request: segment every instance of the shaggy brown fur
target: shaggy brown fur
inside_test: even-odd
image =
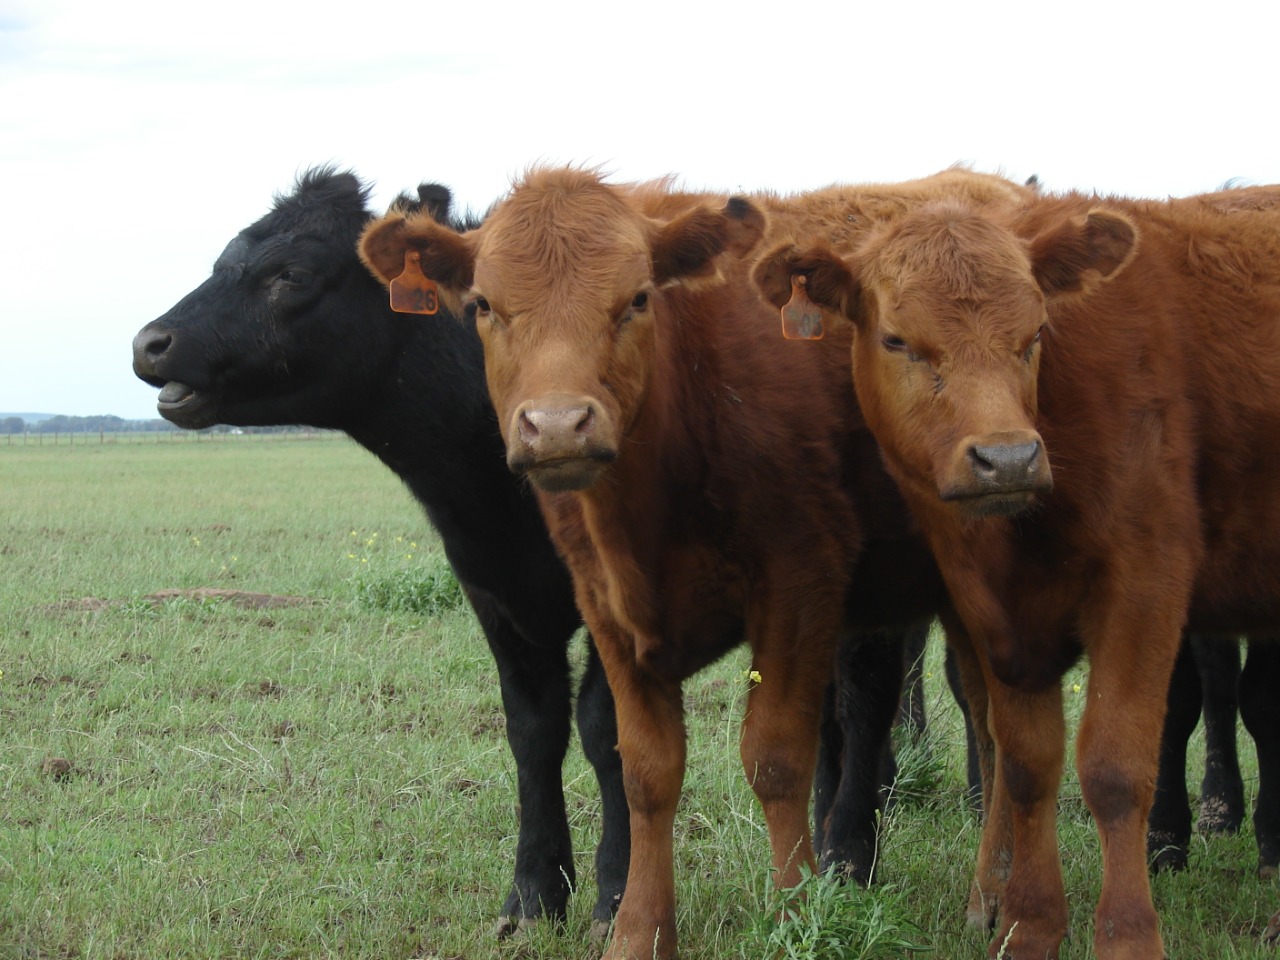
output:
[[[1068,916],[1054,834],[1054,809],[1064,754],[1060,675],[1082,648],[1091,660],[1089,696],[1076,747],[1080,783],[1103,840],[1104,880],[1096,915],[1094,951],[1101,960],[1159,960],[1164,952],[1147,882],[1144,839],[1170,672],[1184,624],[1240,631],[1272,627],[1280,613],[1280,189],[1266,186],[1161,203],[1075,195],[1041,198],[1015,212],[924,206],[874,234],[847,260],[826,246],[776,248],[763,256],[755,275],[767,297],[781,304],[793,272],[805,273],[814,298],[854,322],[853,378],[862,410],[931,545],[957,608],[948,633],[966,655],[975,726],[983,733],[986,704],[1000,754],[971,907],[976,920],[1001,919],[991,952],[1019,958],[1056,957]]]

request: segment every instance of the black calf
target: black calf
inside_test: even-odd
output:
[[[385,290],[361,265],[354,248],[368,218],[366,190],[352,174],[320,168],[301,177],[295,191],[229,243],[207,280],[134,338],[134,369],[138,376],[161,389],[158,411],[179,426],[301,424],[343,430],[399,475],[418,499],[441,538],[447,557],[475,611],[497,665],[510,747],[516,762],[520,817],[514,881],[501,910],[500,936],[539,916],[563,917],[576,878],[560,773],[570,734],[572,698],[567,646],[581,624],[567,571],[552,548],[534,499],[506,470],[501,440],[484,384],[481,348],[473,330],[445,311],[434,317],[410,317],[390,311]],[[592,917],[608,922],[624,888],[629,856],[629,819],[622,787],[612,700],[593,646],[589,646],[587,669],[578,694],[577,719],[585,753],[595,769],[603,800],[604,831],[596,856],[598,894]],[[424,184],[417,202],[446,218],[451,198],[444,188]]]

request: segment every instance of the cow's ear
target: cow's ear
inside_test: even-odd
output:
[[[763,212],[748,200],[740,197],[731,197],[721,210],[705,207],[693,210],[672,221],[655,224],[650,240],[654,282],[660,285],[685,279],[711,275],[717,271],[716,258],[725,253],[741,258],[752,250],[764,234],[766,222]]]
[[[449,223],[452,201],[452,194],[448,187],[441,184],[430,182],[424,182],[419,185],[417,189],[420,207],[428,213],[435,222],[445,224]]]
[[[402,212],[393,210],[384,217],[369,224],[362,235],[358,248],[361,258],[373,274],[386,285],[404,271],[406,252],[415,251],[419,254],[419,267],[425,276],[448,290],[461,291],[471,287],[474,273],[474,253],[467,235],[460,234],[436,222],[426,213],[406,215]]]
[[[764,254],[756,263],[752,272],[752,279],[763,298],[780,309],[792,299],[795,278],[804,277],[804,287],[809,300],[835,316],[856,321],[860,303],[860,285],[846,261],[830,248],[819,245],[803,249],[793,244],[784,244]]]
[[[1115,277],[1133,257],[1137,244],[1137,231],[1132,221],[1120,213],[1098,208],[1081,217],[1070,218],[1040,233],[1030,241],[1030,256],[1034,277],[1045,294],[1049,299],[1085,293],[1097,285]]]

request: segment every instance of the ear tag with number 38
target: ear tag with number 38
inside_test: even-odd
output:
[[[784,338],[794,340],[820,340],[825,336],[821,309],[808,297],[806,288],[807,278],[804,274],[796,274],[791,278],[792,292],[790,300],[781,308],[782,330]]]
[[[390,281],[389,288],[391,308],[397,312],[430,315],[436,314],[439,308],[438,285],[422,273],[420,265],[420,252],[416,250],[406,250],[404,256],[404,268],[403,273]]]

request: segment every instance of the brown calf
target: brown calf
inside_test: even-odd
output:
[[[1056,957],[1066,926],[1066,906],[1053,826],[1064,734],[1059,676],[1083,649],[1091,660],[1088,700],[1078,738],[1076,769],[1103,843],[1104,875],[1093,944],[1101,960],[1159,960],[1164,950],[1147,882],[1144,840],[1169,675],[1183,625],[1245,630],[1273,625],[1280,614],[1280,188],[1256,188],[1158,204],[1074,195],[1042,198],[1015,213],[948,203],[924,206],[872,235],[849,260],[823,245],[775,248],[761,259],[754,276],[767,297],[779,305],[789,297],[792,276],[804,275],[811,298],[854,323],[853,380],[862,411],[933,550],[959,615],[948,627],[968,661],[969,685],[990,699],[971,698],[980,731],[986,704],[999,758],[971,907],[980,918],[1002,920],[991,953],[1018,958]]]
[[[745,639],[762,681],[750,690],[741,744],[743,765],[765,812],[778,882],[791,886],[814,860],[807,817],[822,693],[831,675],[836,638],[856,627],[908,622],[937,609],[944,596],[927,550],[911,531],[899,495],[883,469],[848,386],[849,334],[836,333],[823,343],[776,344],[777,318],[755,295],[741,257],[761,237],[765,220],[752,202],[606,185],[586,170],[538,170],[528,176],[478,229],[459,235],[425,218],[387,217],[365,233],[361,254],[384,281],[401,273],[407,251],[429,277],[466,302],[484,342],[487,378],[512,469],[527,475],[539,491],[552,534],[573,571],[578,601],[600,651],[617,704],[619,739],[632,824],[632,866],[607,957],[672,957],[676,948],[672,829],[685,763],[681,681]],[[804,200],[759,199],[787,232],[805,221],[839,240],[874,223],[850,192],[834,189]],[[957,171],[940,175],[954,190],[980,200],[1021,195],[1008,181]],[[904,203],[872,188],[864,197],[868,210],[902,211]]]

